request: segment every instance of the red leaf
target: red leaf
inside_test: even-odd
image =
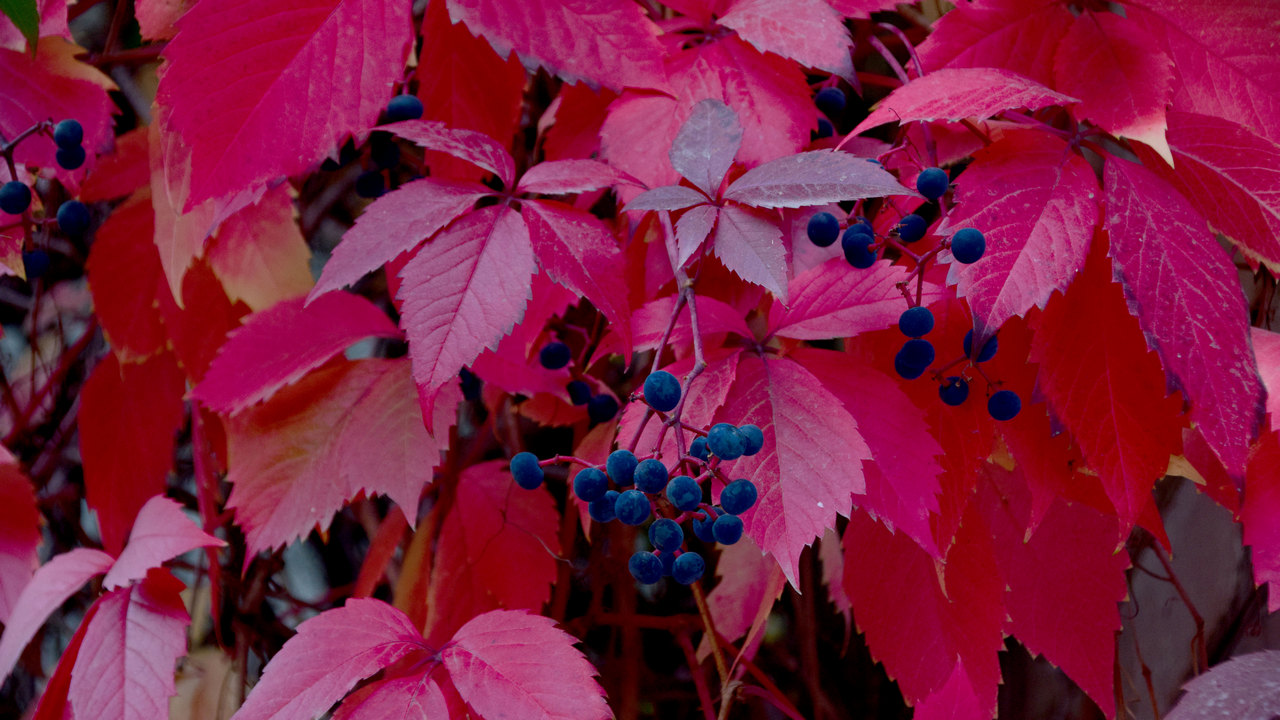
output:
[[[514,160],[504,146],[487,135],[471,130],[450,128],[442,123],[422,120],[408,120],[380,126],[378,130],[390,132],[425,149],[443,152],[492,172],[509,188],[513,185],[515,177]]]
[[[1062,297],[1051,300],[1036,325],[1030,358],[1041,366],[1037,384],[1055,415],[1067,428],[1092,468],[1097,471],[1121,522],[1124,535],[1146,507],[1153,504],[1152,487],[1165,473],[1170,455],[1178,454],[1181,443],[1181,402],[1175,397],[1167,397],[1158,358],[1150,353],[1143,342],[1137,320],[1128,313],[1121,287],[1112,283],[1107,258],[1099,248],[1094,250],[1083,273]]]
[[[232,332],[202,381],[192,392],[192,397],[218,413],[235,414],[270,397],[285,386],[293,383],[354,343],[366,337],[399,338],[399,330],[382,311],[365,298],[347,293],[332,293],[318,298],[307,306],[302,297],[279,303],[250,317],[243,326]]]
[[[670,211],[683,209],[708,202],[710,198],[693,188],[677,185],[664,185],[642,193],[626,204],[625,211],[666,210]]]
[[[1247,487],[1238,515],[1243,527],[1243,541],[1252,548],[1251,558],[1255,584],[1269,586],[1268,609],[1272,612],[1280,608],[1280,524],[1275,521],[1280,514],[1280,473],[1276,472],[1280,464],[1280,436],[1275,432],[1268,432],[1260,440],[1249,463],[1246,483]]]
[[[302,173],[321,161],[345,137],[373,125],[389,98],[392,83],[400,80],[412,37],[408,6],[351,0],[304,0],[284,3],[243,0],[205,0],[196,4],[176,24],[179,31],[163,51],[166,62],[156,101],[170,110],[163,120],[166,132],[180,135],[191,153],[190,193],[180,209],[185,212],[212,198],[221,201],[284,176]],[[238,83],[225,83],[228,72],[240,78]],[[360,58],[360,62],[347,62],[343,58]]]
[[[166,329],[179,363],[194,384],[202,380],[230,333],[240,326],[242,318],[250,313],[248,307],[242,303],[233,303],[227,297],[222,285],[206,261],[201,258],[183,276],[182,293],[185,308],[179,308],[165,288],[157,290],[158,301]]]
[[[462,627],[441,651],[442,659],[459,694],[481,717],[545,718],[549,720],[590,720],[610,718],[612,714],[594,677],[595,667],[573,646],[574,638],[556,627],[551,619],[516,611],[496,610],[475,618]]]
[[[436,681],[422,673],[373,683],[351,693],[333,715],[333,720],[430,720],[436,718],[466,718],[466,707],[452,708]]]
[[[970,118],[980,120],[991,118],[1005,111],[1023,108],[1033,110],[1078,102],[1075,98],[1058,92],[1013,71],[990,67],[962,67],[935,70],[895,90],[878,105],[876,109],[853,129],[851,136],[890,122],[905,124],[909,122],[944,120],[954,122]]]
[[[591,214],[562,203],[544,200],[523,202],[522,217],[527,225],[529,237],[541,267],[552,280],[590,301],[609,320],[611,329],[622,334],[624,345],[624,363],[629,364],[631,343],[630,310],[626,294],[627,288],[620,280],[625,274],[625,258],[619,249],[616,237],[603,222]]]
[[[504,461],[498,460],[472,466],[463,471],[458,479],[455,501],[441,528],[434,555],[432,579],[427,600],[428,618],[424,635],[434,644],[447,640],[469,619],[498,608],[539,611],[550,596],[550,587],[557,573],[559,518],[553,499],[544,487],[528,492],[514,484]]]
[[[850,37],[841,17],[823,0],[737,0],[715,19],[717,23],[734,30],[745,40],[762,52],[770,52],[791,59],[804,66],[824,70],[843,77],[852,77],[853,65],[850,56]]]
[[[149,144],[147,127],[139,127],[115,138],[115,146],[112,153],[99,157],[93,171],[85,179],[80,188],[80,199],[87,203],[123,197],[150,185]]]
[[[791,359],[766,357],[743,351],[724,405],[716,413],[717,421],[756,425],[764,431],[764,446],[756,455],[734,460],[732,474],[753,480],[760,492],[756,506],[742,515],[747,535],[777,559],[792,586],[797,586],[799,556],[804,548],[836,523],[836,515],[849,515],[854,495],[866,492],[860,462],[872,458],[854,419],[813,374]]]
[[[173,24],[194,4],[193,0],[136,0],[135,5],[135,16],[138,21],[140,33],[143,38],[150,40],[166,40],[172,38],[176,31]]]
[[[1076,17],[1058,47],[1054,67],[1055,87],[1081,99],[1072,111],[1078,118],[1090,120],[1111,134],[1140,140],[1168,159],[1169,148],[1165,140],[1165,109],[1172,95],[1173,72],[1169,58],[1140,24],[1109,12],[1086,12]]]
[[[769,610],[780,596],[785,586],[785,580],[777,563],[748,538],[742,538],[736,544],[723,548],[716,566],[716,576],[720,579],[714,589],[705,597],[717,634],[732,642],[742,638],[763,613],[767,616]]]
[[[563,0],[533,0],[521,3],[511,3],[500,0],[447,0],[452,22],[464,22],[470,30],[488,40],[500,56],[507,57],[513,49],[530,73],[541,67],[571,83],[584,80],[593,85],[601,84],[619,90],[625,87],[666,89],[661,64],[664,53],[658,40],[659,30],[634,3],[623,0],[600,0],[586,4]]]
[[[610,187],[619,184],[634,184],[638,182],[621,172],[599,161],[588,159],[565,159],[540,162],[528,170],[522,177],[515,191],[539,194],[577,194]]]
[[[917,49],[926,68],[935,69],[945,67],[999,68],[1014,72],[1046,85],[1053,83],[1053,65],[1057,46],[1075,18],[1065,6],[1052,0],[989,0],[979,5],[970,3],[959,4],[935,23],[930,36]]]
[[[15,602],[0,640],[0,681],[7,677],[14,667],[22,651],[47,619],[57,608],[93,577],[107,571],[114,561],[113,557],[101,551],[85,548],[77,548],[54,557],[36,571]]]
[[[676,296],[667,296],[652,300],[633,314],[632,321],[636,330],[634,350],[641,351],[656,349],[669,324],[676,301]],[[743,338],[752,338],[752,333],[739,311],[728,304],[708,296],[698,296],[695,301],[697,308],[700,335],[704,338],[721,333],[733,333]],[[688,310],[683,308],[672,328],[668,344],[674,347],[689,346],[693,341],[692,326]]]
[[[293,200],[288,186],[281,185],[267,192],[258,202],[227,218],[206,250],[206,256],[210,266],[221,281],[230,300],[241,300],[254,311],[265,310],[280,301],[306,294],[314,284],[310,268],[311,252],[294,217]]]
[[[169,293],[153,238],[154,232],[154,216],[149,192],[141,192],[117,207],[97,231],[86,266],[95,310],[115,354],[126,361],[141,360],[162,350],[169,339],[157,303],[157,292]]]
[[[106,356],[90,375],[83,388],[79,418],[80,451],[82,456],[87,503],[97,514],[104,549],[117,554],[122,550],[137,513],[151,497],[164,492],[166,476],[173,465],[174,435],[183,425],[185,380],[171,353],[156,354],[141,363],[120,363],[114,354]]]
[[[903,311],[904,299],[895,284],[905,280],[907,273],[905,268],[882,261],[866,270],[852,270],[843,258],[830,260],[795,277],[789,286],[790,302],[784,307],[775,303],[770,312],[769,323],[772,333],[779,336],[804,340],[813,340],[852,336],[864,332],[883,329],[896,324]],[[928,305],[941,294],[941,288],[931,283],[925,283],[922,303]]]
[[[1266,392],[1266,411],[1271,417],[1272,427],[1280,426],[1280,334],[1256,327],[1250,327],[1250,333],[1260,377],[1263,381]]]
[[[167,571],[157,570],[138,585],[112,591],[97,601],[98,609],[85,633],[72,670],[68,698],[71,707],[79,716],[92,715],[128,720],[167,717],[169,710],[169,698],[176,693],[174,674],[177,659],[187,654],[186,628],[190,621],[181,596],[184,584]]]
[[[1277,692],[1274,679],[1280,671],[1280,652],[1273,650],[1263,650],[1234,657],[1191,679],[1183,687],[1184,694],[1167,718],[1171,720],[1206,720],[1210,718],[1233,718],[1239,720],[1264,720],[1280,713],[1280,696]]]
[[[7,450],[0,449],[3,457],[0,462],[0,623],[7,623],[21,592],[30,580],[38,564],[37,550],[42,538],[40,527],[40,513],[36,503],[34,487]]]
[[[201,531],[183,511],[181,506],[173,500],[157,495],[149,500],[139,511],[127,544],[103,580],[104,589],[112,590],[147,577],[148,571],[159,567],[165,562],[190,550],[202,547],[223,547],[226,543]]]
[[[258,683],[236,715],[239,720],[308,720],[324,713],[359,681],[410,655],[429,651],[418,630],[403,612],[381,601],[370,599],[349,599],[343,607],[326,611],[300,624],[297,632],[271,660]]]
[[[500,340],[521,319],[530,296],[530,279],[536,268],[528,227],[517,213],[501,205],[487,207],[463,217],[418,251],[399,273],[403,281],[398,297],[403,301],[401,325],[409,339],[414,377],[425,399],[424,409],[430,413],[432,399],[442,386],[454,380],[460,368],[472,362],[482,350],[495,348]]]
[[[600,147],[600,130],[610,104],[618,96],[614,92],[601,88],[594,90],[583,84],[561,86],[561,91],[538,123],[540,127],[547,122],[553,123],[546,134],[543,145],[544,157],[548,160],[554,160],[596,157]]]
[[[670,148],[669,158],[674,169],[710,197],[717,197],[722,182],[742,144],[743,128],[734,110],[717,98],[707,98],[694,105],[688,118],[680,128]]]
[[[714,246],[715,254],[727,268],[743,279],[764,287],[784,302],[787,297],[787,252],[775,214],[753,208],[729,205],[720,209],[715,227]]]
[[[1234,265],[1205,226],[1205,222],[1181,195],[1151,171],[1128,161],[1109,160],[1105,170],[1107,222],[1115,275],[1124,287],[1130,310],[1136,315],[1150,346],[1160,355],[1172,388],[1181,389],[1192,403],[1191,417],[1230,473],[1236,477],[1243,473],[1250,443],[1257,435],[1262,417],[1264,395],[1249,341],[1248,310]]]
[[[958,279],[959,293],[967,299],[973,311],[976,334],[986,338],[1011,317],[1024,314],[1033,306],[1043,306],[1055,290],[1064,290],[1084,264],[1098,219],[1098,185],[1090,165],[1061,139],[1036,131],[1013,131],[975,155],[974,162],[957,181],[956,206],[938,232],[951,233],[965,226],[975,227],[986,236],[986,254],[970,266],[952,265],[952,279]]]
[[[74,58],[83,48],[58,38],[45,38],[39,43],[35,57],[28,52],[0,49],[0,87],[5,88],[5,102],[0,107],[0,135],[13,138],[37,123],[50,119],[77,118],[84,130],[83,144],[89,159],[86,164],[91,168],[96,151],[107,149],[112,135],[112,116],[114,106],[106,91],[116,88],[112,81],[96,69]],[[13,158],[19,166],[31,164],[54,169],[56,148],[50,136],[38,134],[26,139],[15,148]],[[71,171],[58,170],[60,176],[71,177]]]
[[[802,153],[773,160],[748,171],[732,183],[724,194],[724,199],[764,208],[793,208],[889,195],[917,195],[904,187],[879,164],[840,151],[822,150]]]
[[[39,22],[36,35],[42,39],[58,36],[72,41],[68,23],[67,0],[38,0],[34,5],[38,12]],[[0,48],[21,52],[28,50],[28,42],[8,16],[0,16]]]
[[[373,359],[354,362],[341,362],[314,372],[274,395],[270,400],[230,418],[227,422],[229,466],[228,479],[234,486],[227,504],[233,510],[248,539],[249,559],[260,550],[281,546],[310,531],[313,526],[326,527],[332,514],[359,492],[387,494],[413,520],[422,488],[430,482],[444,444],[427,434],[406,361]],[[437,402],[437,434],[445,439],[456,415],[454,404]]]

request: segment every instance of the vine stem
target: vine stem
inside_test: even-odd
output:
[[[1197,675],[1207,670],[1208,666],[1205,636],[1205,621],[1193,604],[1187,591],[1176,575],[1171,563],[1157,543],[1151,544],[1151,549],[1166,571],[1169,580],[1177,592],[1190,613],[1196,629],[1192,644],[1196,662],[1195,671]]]

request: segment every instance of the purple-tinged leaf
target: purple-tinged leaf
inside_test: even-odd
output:
[[[160,567],[161,564],[190,550],[202,547],[222,547],[227,543],[203,532],[184,512],[177,502],[158,495],[149,500],[139,511],[130,534],[128,543],[104,578],[103,588],[111,590],[146,577],[149,570]]]
[[[669,158],[674,169],[710,197],[715,197],[725,176],[742,144],[743,129],[736,112],[722,101],[714,98],[708,98],[694,105],[690,116],[681,127],[669,151]]]
[[[1172,389],[1182,390],[1192,404],[1191,417],[1229,473],[1238,478],[1243,474],[1252,440],[1257,437],[1264,410],[1264,393],[1250,344],[1248,307],[1239,283],[1236,268],[1207,227],[1205,221],[1177,191],[1153,172],[1128,161],[1109,159],[1105,171],[1107,225],[1115,276],[1123,284],[1130,309],[1137,317],[1150,346],[1160,355]]]
[[[770,327],[773,335],[804,340],[813,340],[853,336],[863,332],[887,328],[896,324],[903,311],[904,298],[895,285],[908,277],[905,268],[882,261],[865,270],[853,270],[843,258],[835,258],[796,276],[789,285],[790,302],[785,308],[776,303],[770,310]],[[941,290],[936,284],[925,282],[921,301],[926,306],[941,295]]]
[[[440,122],[417,120],[408,120],[381,126],[377,129],[392,133],[425,149],[444,152],[496,174],[506,188],[512,187],[515,179],[514,161],[506,148],[488,136],[476,131],[450,128]]]
[[[658,187],[640,194],[625,206],[624,211],[671,210],[677,210],[709,202],[710,198],[697,190],[689,187],[676,185],[667,185]]]
[[[711,232],[719,215],[720,209],[716,206],[708,204],[690,208],[675,222],[675,230],[677,245],[677,263],[682,266],[702,249],[704,241]]]
[[[903,186],[879,164],[839,151],[822,150],[806,152],[774,160],[748,171],[732,183],[724,193],[724,198],[751,206],[771,208],[795,208],[834,202],[892,195],[918,195],[913,191]]]
[[[715,254],[727,268],[742,278],[765,288],[785,302],[787,295],[787,253],[777,221],[770,213],[754,208],[729,205],[721,208],[715,230],[714,243]]]
[[[1263,650],[1256,652],[1237,656],[1188,681],[1183,687],[1185,694],[1171,712],[1166,716],[1167,720],[1270,720],[1280,713],[1280,689],[1274,681],[1280,674],[1280,650]]]
[[[533,166],[522,176],[516,188],[516,192],[540,194],[577,194],[614,186],[620,184],[638,185],[639,182],[625,173],[599,161],[588,159],[568,159],[562,160],[544,161]]]
[[[734,29],[742,38],[762,52],[771,52],[796,61],[803,66],[825,70],[842,77],[851,77],[854,70],[850,54],[850,35],[839,14],[824,0],[736,0],[715,20],[718,24]]]

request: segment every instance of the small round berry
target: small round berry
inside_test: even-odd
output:
[[[84,134],[82,125],[76,119],[65,119],[56,124],[53,131],[53,139],[58,148],[65,149],[69,149],[80,147],[83,141]]]
[[[824,117],[819,117],[817,123],[816,139],[821,139],[831,137],[834,135],[834,127],[830,121]]]
[[[903,217],[900,221],[897,227],[899,239],[906,243],[913,243],[923,238],[928,228],[928,223],[923,217],[914,214],[910,214]]]
[[[709,430],[707,437],[708,447],[710,451],[722,460],[735,460],[743,455],[745,448],[745,439],[736,427],[727,423],[718,423]]]
[[[1015,392],[1008,390],[1000,390],[992,395],[988,400],[988,411],[992,418],[998,421],[1007,421],[1012,419],[1020,412],[1021,400]]]
[[[851,227],[844,232],[842,239],[842,249],[847,262],[856,269],[867,269],[876,263],[876,254],[871,248],[875,241],[874,237],[855,227]]]
[[[652,584],[658,582],[663,576],[663,564],[661,560],[651,553],[642,551],[634,554],[629,560],[628,567],[632,576],[641,584]]]
[[[842,90],[836,87],[827,87],[820,90],[815,97],[815,104],[820,111],[830,117],[836,116],[843,112],[847,103],[846,97]]]
[[[424,107],[421,101],[414,95],[402,94],[391,99],[386,110],[386,121],[389,123],[407,120],[412,120],[421,118],[424,112]]]
[[[672,552],[668,552],[664,553],[660,553],[658,556],[662,564],[664,576],[671,576],[673,570],[674,562],[677,556]]]
[[[927,200],[937,200],[945,194],[949,185],[949,179],[946,171],[936,167],[925,168],[917,177],[916,184],[917,189]]]
[[[840,234],[839,222],[834,215],[828,212],[818,212],[810,218],[807,225],[807,234],[811,242],[818,247],[829,247],[839,238]]]
[[[922,305],[908,309],[901,315],[898,324],[900,331],[909,338],[919,338],[929,333],[934,328],[934,318],[931,311]]]
[[[895,358],[895,369],[903,379],[913,379],[922,375],[935,358],[934,348],[930,342],[920,339],[911,339],[906,342]]]
[[[32,195],[29,187],[20,181],[10,181],[0,187],[0,210],[10,215],[18,215],[26,211],[30,206]]]
[[[469,401],[479,400],[482,387],[482,381],[472,372],[466,367],[460,369],[459,373],[461,390],[465,399]]]
[[[689,455],[705,462],[709,460],[710,454],[707,446],[707,442],[705,436],[699,436],[692,441],[689,448]]]
[[[376,170],[372,170],[361,173],[357,178],[355,182],[355,189],[358,196],[363,198],[370,199],[377,198],[384,194],[386,188],[384,179],[382,173]]]
[[[988,361],[993,358],[998,349],[998,338],[994,336],[986,341],[975,360],[980,363]],[[963,343],[963,350],[965,355],[972,358],[973,331],[970,329],[964,338]]]
[[[383,132],[375,132],[370,135],[370,157],[378,168],[390,170],[399,166],[401,155],[400,147],[392,138],[390,134]]]
[[[672,479],[666,487],[665,492],[668,499],[676,508],[682,511],[692,511],[698,508],[702,500],[703,494],[701,486],[691,477],[686,475],[681,475]]]
[[[72,238],[80,238],[87,232],[90,222],[90,214],[87,206],[78,201],[73,200],[64,203],[59,207],[56,217],[59,227],[63,234]]]
[[[713,532],[713,527],[716,519],[725,515],[723,510],[716,507],[713,515],[708,515],[704,509],[702,516],[695,516],[693,523],[694,534],[702,541],[706,543],[712,543],[716,541]]]
[[[702,557],[697,552],[686,552],[676,557],[670,575],[680,584],[689,585],[701,578],[705,571],[706,565]]]
[[[649,538],[653,546],[665,553],[672,552],[680,548],[684,541],[683,531],[678,523],[669,518],[660,518],[650,525],[648,532]]]
[[[960,263],[969,264],[976,262],[983,257],[985,250],[985,238],[981,232],[973,228],[962,228],[951,237],[951,249],[953,257]]]
[[[84,163],[86,159],[86,153],[82,146],[77,146],[69,148],[60,148],[56,151],[55,158],[58,165],[67,170],[74,170],[80,168]]]
[[[679,403],[681,395],[681,386],[679,380],[669,372],[663,371],[657,371],[648,376],[643,385],[645,399],[651,407],[661,412],[671,412]]]
[[[721,493],[720,502],[725,511],[731,515],[739,515],[748,510],[757,502],[758,492],[754,483],[747,479],[743,478],[735,480],[727,485]]]
[[[725,545],[731,545],[736,543],[741,537],[743,533],[743,523],[741,519],[735,515],[725,515],[718,518],[712,525],[712,533],[716,542]]]
[[[600,394],[592,397],[587,403],[588,409],[588,414],[591,420],[596,423],[606,422],[612,419],[617,413],[619,408],[617,400],[609,394]]]
[[[28,281],[35,280],[45,275],[51,266],[51,259],[49,255],[46,251],[37,248],[31,251],[24,251],[22,255],[26,277]]]
[[[653,494],[662,492],[665,488],[669,481],[669,473],[667,468],[661,461],[654,458],[650,458],[640,462],[637,466],[634,475],[636,486],[641,492]]]
[[[629,486],[634,484],[634,476],[638,463],[636,456],[631,451],[624,449],[619,449],[609,455],[606,462],[606,470],[609,477],[619,486]]]
[[[595,468],[585,468],[576,475],[573,482],[573,487],[575,495],[585,502],[590,502],[602,498],[608,490],[608,478],[605,473]]]
[[[553,341],[544,346],[539,353],[539,359],[542,366],[547,369],[552,370],[558,370],[568,365],[571,359],[571,350],[566,344],[558,341]]]
[[[950,406],[958,406],[964,403],[967,398],[969,391],[969,387],[967,381],[958,376],[949,376],[939,388],[939,396],[943,403]]]
[[[566,385],[566,389],[573,405],[579,406],[588,404],[592,396],[591,388],[587,383],[581,380],[573,380]]]
[[[615,504],[615,514],[618,520],[627,525],[634,526],[642,525],[650,516],[652,508],[651,503],[644,493],[637,490],[628,490],[620,493]]]
[[[616,513],[615,509],[617,499],[621,493],[613,490],[608,490],[603,497],[589,503],[588,508],[588,513],[593,520],[598,523],[606,523],[616,519]]]
[[[763,432],[759,427],[753,424],[738,426],[739,433],[744,437],[744,445],[743,456],[752,456],[758,453],[762,449],[764,440]]]
[[[874,229],[868,221],[864,217],[859,217],[857,222],[850,225],[848,229],[858,233],[862,233],[874,238],[875,233]]]
[[[529,490],[535,489],[543,483],[544,477],[544,471],[540,466],[537,457],[531,452],[519,452],[511,459],[510,468],[514,479],[517,485],[524,489]]]

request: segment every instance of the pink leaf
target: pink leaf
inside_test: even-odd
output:
[[[956,183],[956,206],[940,232],[953,233],[961,227],[975,227],[986,237],[986,254],[977,262],[966,267],[953,262],[951,280],[958,280],[959,292],[972,306],[977,334],[987,337],[1010,317],[1021,315],[1034,306],[1042,307],[1054,291],[1064,289],[1083,266],[1098,218],[1098,186],[1090,165],[1058,138],[1036,131],[1010,131],[1000,140],[975,154],[973,164]]]
[[[1189,680],[1183,687],[1184,694],[1167,718],[1171,720],[1266,720],[1280,713],[1280,695],[1273,680],[1280,671],[1280,652],[1268,649],[1239,655],[1217,665],[1208,671]]]
[[[967,3],[959,4],[935,23],[929,37],[917,50],[930,75],[938,68],[999,68],[1019,74],[1046,85],[1052,84],[1055,52],[1061,39],[1074,20],[1073,14],[1062,4],[1048,0],[988,0],[981,4]]]
[[[715,229],[714,246],[715,254],[727,268],[742,278],[765,288],[785,302],[787,295],[787,251],[782,239],[782,233],[773,214],[755,208],[736,206],[721,207]]]
[[[376,682],[350,694],[334,714],[332,720],[431,720],[435,718],[465,717],[466,708],[460,708],[461,714],[454,714],[438,684],[427,676],[422,673]]]
[[[743,352],[726,401],[716,414],[717,421],[758,425],[766,437],[760,453],[733,462],[733,475],[751,479],[760,490],[757,505],[742,515],[747,535],[777,559],[792,586],[797,586],[799,556],[803,549],[836,523],[836,515],[849,515],[854,495],[866,492],[860,461],[872,458],[853,417],[813,374],[789,358],[763,358],[753,352]]]
[[[41,541],[40,516],[32,483],[21,470],[15,458],[5,450],[0,448],[0,510],[0,623],[7,623],[21,592],[31,579],[38,564],[37,550]]]
[[[602,720],[613,716],[594,677],[596,668],[573,646],[574,638],[556,627],[551,619],[518,611],[496,610],[475,618],[462,627],[441,651],[442,659],[458,692],[479,715],[487,717],[540,718],[548,720]]]
[[[896,324],[903,311],[903,296],[895,284],[905,280],[907,273],[905,268],[882,261],[865,270],[852,270],[842,257],[830,260],[795,277],[789,285],[790,302],[785,308],[776,303],[770,311],[770,327],[773,334],[783,337],[810,340],[852,336],[864,332],[886,328]],[[923,304],[927,305],[940,296],[941,288],[931,283],[926,283],[922,294]]]
[[[226,543],[201,531],[183,511],[179,504],[165,497],[157,495],[147,502],[138,513],[127,545],[102,581],[105,589],[112,590],[147,576],[148,571],[190,550],[202,547],[223,547]]]
[[[762,611],[766,613],[780,596],[786,584],[777,562],[763,553],[757,545],[748,538],[743,538],[738,542],[723,549],[717,562],[716,574],[720,581],[706,597],[706,602],[718,633],[732,643],[744,636]]]
[[[425,149],[447,153],[494,173],[508,189],[513,185],[515,178],[514,160],[503,145],[488,136],[476,131],[450,128],[439,122],[420,120],[408,120],[380,126],[378,130],[390,132]]]
[[[1081,99],[1072,110],[1076,117],[1090,120],[1111,134],[1140,140],[1168,159],[1169,150],[1165,140],[1165,109],[1171,97],[1173,73],[1170,61],[1151,36],[1137,23],[1110,12],[1082,12],[1073,22],[1058,48],[1055,63],[1055,87]]]
[[[710,198],[701,192],[693,188],[677,185],[664,185],[640,194],[629,202],[623,210],[629,211],[668,210],[678,210],[708,202]]]
[[[824,70],[843,77],[851,77],[853,66],[850,56],[850,37],[841,17],[823,0],[736,0],[715,20],[719,24],[733,29],[745,40],[762,52],[771,52],[793,60],[804,66]]]
[[[1234,265],[1208,230],[1204,220],[1177,191],[1152,172],[1136,164],[1120,160],[1108,160],[1105,171],[1107,218],[1115,276],[1123,284],[1130,309],[1137,317],[1150,346],[1161,356],[1171,388],[1182,390],[1192,404],[1191,417],[1232,476],[1243,474],[1250,443],[1258,434],[1263,412],[1264,395],[1249,340],[1249,314]]]
[[[353,227],[348,230],[330,258],[309,298],[313,300],[320,295],[357,282],[366,274],[412,249],[473,207],[477,201],[492,192],[483,186],[469,182],[424,178],[409,183],[385,195],[369,205]]]
[[[624,342],[624,362],[629,365],[631,341],[630,314],[626,285],[621,281],[625,274],[625,258],[618,246],[616,237],[604,223],[593,215],[565,204],[544,200],[523,202],[522,212],[533,248],[543,269],[552,280],[590,301],[609,321],[612,329],[621,334]]]
[[[700,333],[704,338],[721,333],[733,333],[743,338],[751,338],[752,334],[740,311],[721,301],[709,296],[697,296],[696,301]],[[666,296],[651,301],[633,313],[632,320],[636,330],[634,350],[640,351],[656,349],[669,323],[676,300],[674,296]],[[671,332],[669,344],[675,347],[687,346],[693,342],[692,327],[688,310],[683,308]]]
[[[36,571],[15,602],[0,640],[0,681],[7,677],[14,667],[22,651],[52,613],[64,602],[93,577],[107,571],[114,561],[113,557],[99,550],[77,548],[56,556]]]
[[[1031,110],[1077,102],[1074,98],[1052,90],[1035,81],[1007,70],[983,67],[936,70],[897,89],[881,102],[877,108],[852,131],[851,136],[889,122],[904,124],[909,122],[945,120],[955,122],[969,118],[981,120],[993,117],[1003,112],[1023,108]]]
[[[172,38],[176,31],[173,24],[194,4],[193,0],[138,0],[135,4],[135,16],[138,21],[140,33],[143,38],[150,40],[166,40]]]
[[[174,674],[177,660],[187,653],[186,628],[190,621],[181,594],[184,584],[167,571],[160,570],[147,575],[144,581],[131,587],[116,589],[98,600],[98,609],[85,633],[72,670],[68,698],[71,708],[81,717],[88,715],[133,720],[168,717],[169,698],[176,693]]]
[[[0,48],[0,87],[4,88],[4,102],[0,104],[0,135],[13,138],[35,124],[48,119],[77,118],[84,128],[84,147],[89,158],[87,164],[91,165],[96,152],[107,148],[111,138],[113,105],[106,92],[116,87],[103,73],[73,57],[83,48],[58,38],[44,38],[38,45],[38,53],[33,57],[30,53]],[[32,164],[54,168],[56,147],[51,137],[41,134],[30,137],[14,148],[14,159],[18,165]]]
[[[577,194],[610,187],[619,184],[632,184],[636,182],[624,173],[596,160],[585,159],[549,160],[537,164],[524,173],[515,191],[539,194]]]
[[[267,192],[261,200],[230,217],[220,226],[212,243],[206,248],[206,258],[232,301],[241,300],[254,311],[265,310],[280,301],[306,294],[314,285],[310,267],[311,251],[294,216],[294,203],[289,186],[281,185]]]
[[[1260,376],[1266,391],[1266,411],[1272,418],[1272,427],[1280,427],[1280,333],[1273,332],[1253,326],[1250,330],[1252,343]]]
[[[326,611],[302,623],[297,632],[271,660],[258,683],[236,715],[237,720],[308,720],[324,713],[359,681],[412,654],[424,653],[427,649],[419,631],[403,612],[379,600],[350,598],[343,607]]]
[[[695,427],[705,427],[711,424],[716,412],[726,401],[733,387],[733,381],[737,371],[739,350],[716,349],[707,352],[707,368],[684,389],[686,397],[682,415],[682,422]],[[629,438],[635,434],[639,421],[645,416],[646,406],[642,403],[628,403],[623,409],[617,432],[618,437]],[[683,382],[693,367],[694,359],[691,354],[662,368]],[[638,447],[654,447],[658,445],[661,423],[651,421],[644,428]],[[673,432],[663,433],[661,451],[664,457],[676,457],[678,453],[677,443]],[[686,438],[686,450],[691,438]]]
[[[296,381],[354,343],[366,337],[397,338],[400,331],[383,312],[363,297],[347,293],[332,293],[318,298],[307,306],[301,297],[279,303],[269,309],[251,316],[245,324],[232,333],[202,381],[191,394],[214,411],[232,415],[268,398],[283,387]]]
[[[430,400],[445,383],[453,381],[459,369],[474,360],[482,350],[495,348],[499,340],[521,319],[530,296],[530,279],[536,268],[528,227],[518,214],[502,205],[486,207],[463,217],[422,248],[401,270],[402,285],[398,296],[403,302],[401,324],[409,339],[414,378],[428,402],[425,407],[430,411]]]
[[[722,182],[742,144],[743,129],[735,111],[719,99],[707,98],[693,106],[690,116],[681,127],[670,148],[669,158],[674,169],[710,197],[716,197]]]
[[[570,83],[584,80],[593,85],[602,84],[617,90],[627,87],[665,89],[661,62],[664,52],[657,39],[659,30],[634,3],[624,0],[597,0],[588,4],[566,0],[535,0],[513,4],[500,0],[447,0],[452,22],[464,22],[472,32],[488,40],[500,56],[507,57],[513,49],[530,73],[542,67]]]
[[[724,193],[724,199],[764,208],[791,208],[890,195],[917,195],[914,191],[905,188],[879,164],[839,151],[824,150],[807,152],[771,161],[749,171],[734,181]]]
[[[42,40],[55,36],[69,40],[73,40],[68,25],[68,10],[66,0],[39,0],[35,4],[38,13],[39,21],[36,36]],[[28,50],[28,43],[20,31],[7,16],[0,15],[0,48],[21,52]]]

